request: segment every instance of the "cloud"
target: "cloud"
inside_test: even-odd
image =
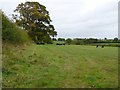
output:
[[[66,37],[64,38],[70,37],[74,38],[75,37],[90,37],[105,38],[103,37],[112,38],[118,36],[118,0],[35,0],[37,1],[46,6],[48,11],[49,11],[52,21],[53,20],[52,24],[54,25],[56,30],[58,33],[58,37]],[[11,1],[5,0],[1,0],[0,3],[1,8],[4,10],[7,15],[11,14],[17,5],[22,2],[24,2],[27,0],[17,0]],[[8,6],[9,8],[9,9],[7,8]]]

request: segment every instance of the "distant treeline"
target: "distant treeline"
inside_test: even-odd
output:
[[[62,38],[57,38],[59,39],[53,38],[53,41],[61,41],[69,45],[81,45],[92,44],[93,45],[100,44],[98,45],[103,44],[107,45],[110,44],[116,44],[120,43],[120,38],[119,40],[116,36],[114,39],[109,39],[105,38],[103,39],[89,38],[73,38],[75,39],[67,38],[68,39]]]
[[[9,18],[5,15],[4,15],[3,11],[0,10],[0,14],[2,17],[2,41],[5,42],[13,43],[18,44],[23,44],[29,42],[29,43],[33,42],[37,44],[52,44],[56,43],[56,45],[85,45],[89,44],[94,45],[98,44],[101,45],[101,44],[108,45],[118,45],[119,42],[120,44],[120,40],[116,37],[112,39],[108,39],[106,38],[102,39],[90,38],[73,38],[75,39],[67,38],[68,39],[62,38],[54,38],[57,36],[57,32],[52,24],[51,25],[52,20],[50,18],[49,11],[47,11],[45,6],[40,4],[39,2],[31,2],[27,1],[27,2],[19,4],[14,11],[16,13],[12,15],[12,21],[8,19]],[[19,13],[21,15],[18,15]],[[18,14],[16,14],[17,12]]]

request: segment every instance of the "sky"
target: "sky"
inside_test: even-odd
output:
[[[11,18],[11,15],[19,3],[20,4],[21,2],[32,1],[36,1],[45,6],[46,6],[46,8],[49,12],[52,22],[51,24],[53,24],[58,34],[57,37],[66,38],[102,38],[102,39],[106,37],[107,38],[113,38],[118,37],[118,1],[120,0],[0,0],[0,7],[4,12],[7,16]]]

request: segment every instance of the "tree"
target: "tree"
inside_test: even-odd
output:
[[[118,37],[114,38],[113,42],[118,42],[118,38],[116,38]]]
[[[86,40],[87,42],[87,44],[97,43],[98,41],[98,39],[90,38]]]
[[[17,25],[18,25],[27,31],[31,37],[35,42],[48,42],[51,38],[52,37],[56,36],[57,35],[57,31],[56,33],[54,26],[49,23],[53,20],[50,19],[49,13],[46,9],[46,7],[42,5],[37,2],[24,2],[26,3],[22,3],[18,5],[14,11],[15,12],[20,13],[18,14],[13,14],[13,18]]]
[[[69,46],[72,42],[72,39],[71,38],[67,38],[69,39],[66,39],[66,42]]]
[[[53,41],[57,41],[57,39],[56,38],[52,38]]]
[[[58,41],[65,41],[65,38],[58,38]]]

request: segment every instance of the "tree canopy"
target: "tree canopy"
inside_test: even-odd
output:
[[[50,19],[49,12],[47,11],[45,6],[40,4],[37,2],[24,2],[26,3],[22,3],[18,5],[14,11],[15,12],[19,13],[17,14],[13,14],[13,18],[17,25],[18,25],[27,31],[32,38],[35,42],[48,42],[52,39],[50,38],[53,37],[57,35],[57,31],[56,33],[54,26],[51,24],[49,23],[53,21]]]
[[[69,39],[66,39],[66,43],[70,45],[72,43],[72,39],[71,38],[67,38]]]

